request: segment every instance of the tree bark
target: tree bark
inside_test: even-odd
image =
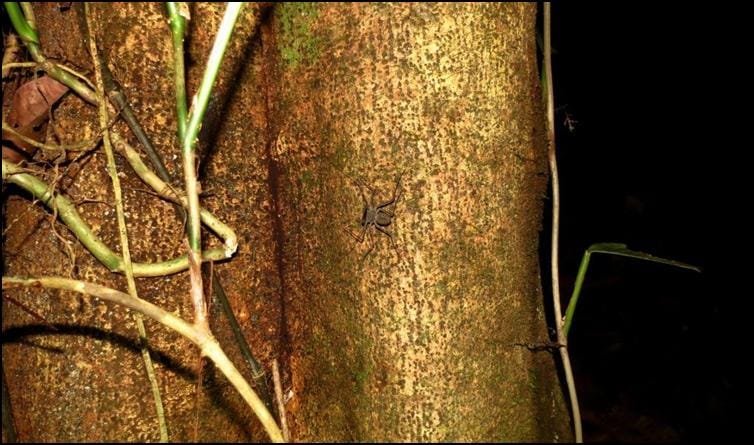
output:
[[[535,47],[535,5],[405,4],[297,5],[278,5],[272,23],[263,29],[269,114],[269,150],[280,218],[279,243],[293,377],[295,430],[299,440],[458,441],[486,440],[545,441],[568,438],[566,413],[552,358],[516,345],[547,340],[537,260],[537,248],[547,171]],[[364,205],[357,179],[377,190],[377,201],[388,201],[401,174],[403,191],[390,226],[394,241],[372,229],[376,246],[361,263],[370,241],[356,242],[345,230],[358,231]]]
[[[202,188],[213,194],[201,201],[239,234],[239,251],[231,261],[215,266],[251,346],[266,367],[277,356],[283,372],[283,387],[293,395],[287,406],[293,439],[324,441],[558,441],[571,439],[568,414],[552,355],[517,346],[547,341],[537,250],[547,172],[543,116],[537,73],[534,4],[285,4],[276,4],[269,13],[249,4],[236,28],[200,140]],[[51,291],[32,290],[12,293],[59,328],[54,332],[3,301],[3,360],[20,441],[153,441],[159,439],[152,398],[136,343],[136,327],[127,311],[95,300]],[[162,4],[95,4],[99,46],[172,172],[180,172],[174,105],[171,40]],[[198,417],[194,407],[197,349],[160,326],[147,322],[172,440],[266,440],[260,425],[223,377],[206,368]],[[75,242],[76,268],[73,272],[60,240],[50,232],[50,213],[15,195],[7,200],[4,274],[72,276],[124,290],[126,280],[107,271]],[[138,191],[145,188],[123,163],[132,254],[137,262],[167,259],[186,252],[182,225],[169,205]],[[34,4],[41,40],[47,55],[90,70],[73,11],[62,11],[53,4]],[[224,9],[222,4],[193,4],[188,41],[189,92],[194,93]],[[75,199],[113,200],[102,156],[91,156],[67,172],[60,189]],[[137,280],[141,297],[192,319],[186,272],[169,277]],[[402,191],[386,235],[372,229],[361,243],[347,233],[360,231],[364,205],[358,180],[375,189],[375,201],[388,201],[400,176]],[[70,94],[54,111],[56,129],[65,142],[82,140],[96,134],[96,111]],[[107,204],[81,204],[78,209],[110,247],[119,245],[114,213]],[[212,310],[213,330],[238,368],[242,362],[218,308]],[[114,129],[136,143],[122,121]],[[193,418],[199,418],[201,434],[195,438]],[[74,238],[56,223],[63,238]]]

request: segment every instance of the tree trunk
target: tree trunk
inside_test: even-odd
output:
[[[202,187],[213,195],[201,201],[239,234],[239,253],[217,268],[251,346],[266,367],[275,356],[282,362],[285,389],[292,388],[288,419],[295,440],[338,441],[553,441],[570,439],[568,415],[552,355],[520,346],[547,340],[537,254],[547,167],[536,57],[534,4],[293,4],[276,4],[269,15],[247,4],[222,68],[216,96],[202,134]],[[21,441],[158,440],[154,406],[136,342],[136,330],[130,314],[96,300],[36,290],[12,293],[63,331],[50,331],[13,305],[3,302],[3,361]],[[172,82],[172,48],[162,4],[97,4],[98,43],[172,172],[180,172]],[[199,406],[200,435],[194,437],[196,348],[160,326],[147,322],[172,440],[265,440],[259,424],[222,377],[209,370]],[[67,275],[72,272],[62,244],[50,231],[50,214],[16,196],[7,202],[4,275]],[[186,253],[182,226],[171,207],[139,191],[143,187],[124,163],[129,233],[136,261],[156,261]],[[35,4],[43,49],[79,67],[90,67],[73,12]],[[189,44],[189,91],[194,93],[222,14],[222,4],[193,4]],[[140,296],[191,320],[187,273],[138,281]],[[66,195],[113,201],[103,156],[92,156],[60,183]],[[65,141],[85,139],[96,133],[95,111],[70,95],[55,109],[55,124]],[[74,242],[78,278],[125,290],[125,279],[110,273]],[[80,204],[79,210],[111,248],[118,245],[117,225],[108,204]],[[218,308],[213,310],[213,329],[239,369],[242,362]],[[386,203],[396,191],[399,199],[377,216],[364,211],[365,200]],[[114,128],[136,144],[121,122]],[[61,236],[74,239],[57,224]],[[378,225],[359,225],[377,218]]]
[[[546,166],[535,47],[535,5],[405,4],[300,5],[288,4],[277,7],[272,25],[263,29],[268,85],[270,157],[275,166],[281,233],[283,290],[289,321],[297,438],[304,440],[466,441],[475,440],[546,441],[569,436],[563,429],[567,422],[552,358],[515,345],[547,339],[537,261],[537,246],[546,180]],[[346,230],[358,231],[364,205],[357,180],[376,190],[375,201],[388,201],[402,173],[402,191],[390,226],[394,247],[387,236],[368,226],[376,247],[369,253],[370,239],[358,243]]]

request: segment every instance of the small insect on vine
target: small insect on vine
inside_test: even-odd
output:
[[[386,228],[392,224],[395,213],[395,208],[402,192],[402,187],[401,183],[403,172],[397,178],[394,191],[391,198],[387,201],[376,204],[375,201],[376,190],[361,180],[354,180],[358,184],[363,203],[362,215],[360,221],[361,229],[358,235],[349,230],[348,232],[358,243],[362,243],[366,237],[369,243],[369,247],[361,259],[362,263],[375,247],[375,241],[373,237],[374,230],[378,231],[385,235],[390,239],[391,245],[395,248],[393,236]],[[364,190],[366,187],[371,193],[368,200]]]

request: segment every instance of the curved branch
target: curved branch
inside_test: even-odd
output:
[[[138,298],[134,298],[125,293],[93,283],[53,277],[32,277],[28,278],[16,277],[2,277],[2,289],[14,287],[41,287],[67,290],[89,295],[124,306],[151,318],[184,336],[199,347],[204,355],[211,359],[238,391],[257,416],[273,442],[284,442],[282,433],[262,401],[228,358],[214,337],[207,331],[198,326],[193,325],[147,301]]]

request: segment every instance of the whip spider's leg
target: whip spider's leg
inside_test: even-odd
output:
[[[371,193],[374,194],[376,192],[375,189],[362,180],[359,179],[354,181],[361,186],[362,186],[370,190]]]
[[[371,233],[367,231],[366,236],[367,239],[370,246],[368,250],[365,252],[360,261],[361,262],[363,262],[366,258],[372,251],[374,249],[375,243],[373,237]]]
[[[395,245],[392,234],[388,231],[377,225],[375,225],[375,228],[381,232],[389,237],[391,244],[391,245],[395,250]]]
[[[347,233],[357,241],[357,243],[353,244],[348,251],[348,255],[355,249],[357,245],[361,244],[364,240],[365,236],[367,233],[368,226],[364,225],[357,235],[349,229],[344,229],[346,233]],[[362,260],[363,262],[363,257]]]
[[[370,207],[373,201],[376,190],[361,180],[354,180],[359,186],[359,190],[363,200],[365,207]],[[370,191],[370,200],[367,200],[366,196],[364,193],[363,187]]]
[[[396,204],[400,197],[402,193],[402,186],[401,181],[403,174],[402,172],[398,178],[393,194],[390,200],[380,204],[375,209],[380,210],[392,218],[394,215],[394,211],[382,210],[384,208]]]
[[[359,243],[363,242],[365,234],[367,230],[367,226],[365,226],[359,231],[359,235],[357,235],[349,229],[345,229],[348,234],[352,237]]]
[[[351,230],[347,229],[346,228],[346,232],[355,239],[358,243],[362,243],[364,239],[365,234],[370,224],[365,224],[369,203],[363,190],[360,186],[359,190],[364,203],[364,208],[362,216],[360,223],[362,226],[358,236],[354,234]],[[360,181],[356,181],[361,185],[365,185]]]

